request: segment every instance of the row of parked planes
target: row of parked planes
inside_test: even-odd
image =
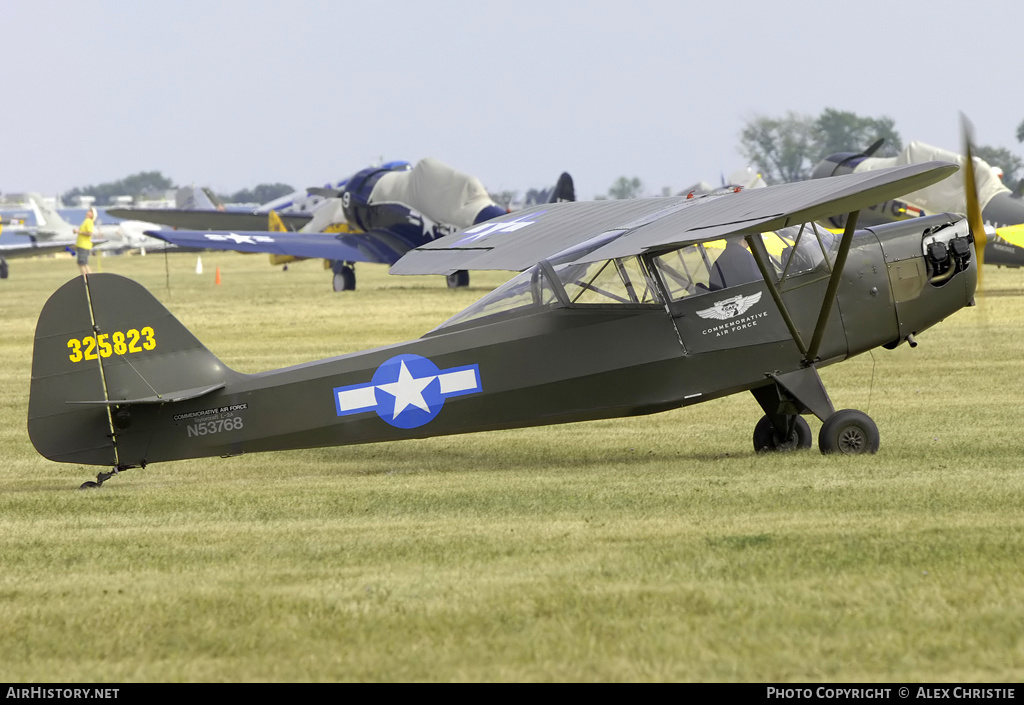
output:
[[[355,262],[371,262],[392,265],[410,250],[455,231],[475,226],[509,212],[492,200],[479,180],[429,157],[414,165],[400,161],[367,168],[334,184],[303,190],[247,211],[226,210],[207,189],[188,187],[178,191],[176,209],[107,208],[105,212],[122,222],[98,226],[98,251],[158,250],[167,247],[188,251],[215,249],[270,253],[272,265],[303,258],[319,258],[328,261],[336,292],[355,289]],[[1002,181],[1000,171],[976,158],[980,202],[989,237],[985,258],[988,264],[1017,267],[1024,264],[1024,200],[1015,197]],[[35,255],[73,247],[75,227],[37,198],[29,197],[36,225],[8,225],[6,242],[0,243],[0,279],[9,276],[6,258]],[[868,226],[941,212],[964,212],[963,191],[954,178],[898,199],[875,204],[860,215],[860,225]],[[814,169],[814,179],[934,160],[963,164],[963,156],[914,141],[896,157],[872,157],[883,142],[879,141],[863,152],[831,154]],[[682,194],[702,194],[719,190],[760,188],[766,183],[750,168],[732,174],[728,183],[716,190],[702,182]],[[576,200],[571,176],[563,172],[555,186],[541,194],[540,204]],[[468,286],[469,272],[457,271],[448,276],[449,287]],[[840,230],[845,224],[839,216],[823,222],[823,226]]]

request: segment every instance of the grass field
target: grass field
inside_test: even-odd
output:
[[[1024,478],[1022,466],[1024,271],[986,269],[986,299],[919,336],[919,348],[877,351],[822,371],[836,407],[865,409],[879,425],[883,444],[877,456],[848,458],[805,453],[757,456],[750,435],[762,411],[748,394],[647,417],[393,443],[158,464],[128,471],[93,492],[77,490],[97,469],[45,461],[31,447],[25,428],[35,319],[49,294],[78,271],[70,259],[12,261],[11,277],[0,285],[0,682],[268,681],[472,681],[1019,682],[1024,679]],[[507,275],[474,273],[471,290],[449,291],[440,277],[391,277],[382,267],[360,266],[358,291],[336,295],[318,261],[271,269],[263,257],[207,253],[199,276],[194,255],[103,258],[100,267],[139,279],[228,366],[249,373],[418,337],[477,298]]]

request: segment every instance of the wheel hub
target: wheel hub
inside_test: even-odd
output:
[[[866,444],[866,437],[861,429],[855,427],[851,427],[842,430],[838,439],[838,444],[841,452],[849,454],[857,454],[862,452]]]

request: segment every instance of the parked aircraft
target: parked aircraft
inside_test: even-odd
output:
[[[122,253],[134,250],[161,251],[168,248],[168,243],[146,235],[145,231],[154,227],[154,223],[134,220],[125,220],[118,223],[103,223],[98,220],[96,230],[94,252]],[[66,221],[55,209],[48,206],[39,194],[31,194],[28,198],[29,205],[35,216],[36,225],[24,228],[24,232],[33,236],[41,243],[51,240],[74,240],[77,235],[77,226]]]
[[[988,238],[984,254],[984,263],[1000,266],[1024,267],[1024,199],[1012,195],[1011,189],[1004,185],[999,171],[980,158],[972,157],[978,184],[978,199]],[[942,212],[966,213],[962,171],[950,178],[921,190],[872,206],[861,213],[859,222],[863,225],[880,224]],[[863,173],[892,166],[938,160],[964,165],[965,159],[962,154],[918,142],[912,142],[895,157],[881,158],[871,156],[884,142],[880,139],[863,152],[845,152],[830,155],[814,168],[812,179],[848,173]],[[831,217],[829,224],[837,229],[844,226],[843,215]]]
[[[146,233],[180,246],[248,252],[264,252],[280,257],[303,258],[321,258],[331,263],[334,291],[352,290],[356,287],[355,262],[392,264],[412,248],[443,236],[458,228],[472,226],[507,213],[494,202],[479,180],[431,158],[425,158],[412,167],[406,162],[395,162],[362,170],[346,180],[340,188],[310,188],[310,193],[326,200],[295,233],[280,234],[270,233],[271,223],[266,214],[247,214],[261,219],[264,224],[258,230],[151,230]],[[574,200],[573,182],[569,174],[563,174],[551,196],[552,202]],[[453,272],[446,278],[450,288],[468,286],[469,272]],[[173,225],[179,222],[177,214],[154,214],[163,223]],[[295,216],[280,217],[285,229],[292,229]],[[207,223],[221,220],[224,214],[218,213]]]
[[[974,301],[979,243],[963,216],[942,214],[857,231],[857,214],[863,208],[930,185],[957,171],[952,163],[930,162],[837,177],[705,196],[545,204],[502,216],[419,245],[391,267],[394,274],[442,274],[486,268],[523,272],[418,340],[258,374],[239,374],[223,364],[137,282],[114,274],[93,274],[68,281],[44,304],[35,335],[28,417],[29,436],[39,453],[54,461],[106,466],[86,487],[95,487],[124,469],[170,460],[406,439],[656,413],[749,390],[765,414],[752,431],[756,451],[807,449],[813,440],[804,413],[823,420],[817,443],[822,453],[875,453],[879,447],[879,429],[863,411],[835,409],[817,370],[880,346],[915,345],[917,335]],[[849,214],[840,237],[815,224],[838,213]],[[766,237],[788,243],[776,257],[766,247]],[[724,249],[705,245],[725,239]]]

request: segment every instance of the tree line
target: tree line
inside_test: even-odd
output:
[[[147,171],[137,173],[116,181],[75,188],[61,194],[62,201],[71,202],[79,196],[92,196],[98,205],[112,204],[115,198],[128,195],[136,200],[157,199],[164,197],[167,191],[179,188],[172,180],[166,177],[159,171]],[[228,194],[215,194],[223,203],[264,203],[296,191],[292,186],[283,183],[259,184],[251,189],[244,189]]]
[[[905,146],[893,119],[887,116],[867,117],[827,107],[819,116],[813,116],[790,112],[780,117],[758,115],[746,123],[740,134],[739,151],[760,173],[767,184],[775,184],[809,179],[815,165],[831,153],[862,151],[880,139],[884,142],[872,156],[891,157],[899,154]],[[110,203],[118,196],[130,195],[136,199],[161,197],[176,186],[157,170],[132,175],[118,181],[72,189],[61,196],[67,202],[81,195],[94,196],[98,204]],[[1017,194],[1024,192],[1024,160],[1004,147],[975,145],[975,154],[991,165],[1001,167],[1005,184]],[[225,203],[265,203],[295,190],[292,186],[275,182],[217,196]],[[605,193],[594,198],[629,199],[645,195],[645,187],[639,177],[620,176]],[[547,189],[528,189],[524,200],[526,204],[541,202]],[[513,190],[491,195],[496,202],[509,206],[517,195]],[[1016,130],[1016,141],[1024,144],[1024,120]]]

